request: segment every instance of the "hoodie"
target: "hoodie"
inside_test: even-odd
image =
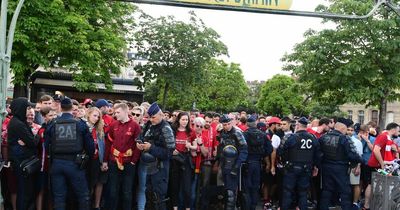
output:
[[[10,121],[8,125],[8,136],[7,140],[9,153],[9,160],[16,162],[20,162],[25,159],[29,158],[32,156],[37,154],[37,143],[35,139],[31,129],[26,120],[26,115],[27,107],[33,105],[26,99],[28,98],[20,97],[13,100],[10,107],[13,117]],[[24,141],[25,146],[18,145],[18,140]]]

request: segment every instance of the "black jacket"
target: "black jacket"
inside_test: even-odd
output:
[[[13,100],[10,107],[13,117],[10,121],[8,127],[8,136],[7,140],[9,153],[9,160],[16,162],[20,162],[25,159],[29,158],[32,156],[37,154],[37,143],[38,143],[35,139],[31,129],[26,120],[26,115],[27,107],[33,105],[25,98],[21,97]],[[22,140],[25,144],[24,146],[18,145],[18,140]]]

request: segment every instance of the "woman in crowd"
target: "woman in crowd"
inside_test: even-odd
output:
[[[94,193],[93,205],[93,209],[99,210],[100,206],[101,197],[103,189],[103,185],[107,182],[107,172],[101,170],[101,163],[103,162],[105,146],[104,137],[104,129],[103,131],[104,124],[102,118],[102,114],[100,110],[96,107],[92,107],[88,109],[86,116],[87,124],[94,140],[95,146],[95,154],[93,158],[90,162],[88,169],[89,169],[89,180],[88,178],[89,183],[90,191],[93,196]]]
[[[183,112],[178,115],[177,120],[174,124],[173,127],[176,139],[176,148],[173,153],[171,164],[170,175],[170,194],[174,210],[178,210],[179,199],[179,195],[183,194],[183,200],[184,206],[187,210],[190,209],[191,203],[191,186],[193,174],[192,164],[192,160],[190,152],[189,153],[190,149],[195,149],[198,147],[196,145],[192,145],[192,142],[190,138],[191,132],[189,121],[189,113]]]

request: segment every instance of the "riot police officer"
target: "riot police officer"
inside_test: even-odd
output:
[[[322,136],[320,139],[321,150],[323,154],[322,165],[322,191],[320,203],[320,210],[328,210],[331,198],[334,192],[336,192],[340,195],[341,209],[346,210],[351,209],[351,188],[349,174],[349,162],[352,162],[353,164],[362,163],[362,158],[356,151],[352,141],[346,136],[347,128],[352,123],[348,120],[344,119],[338,119],[338,121],[335,125],[333,130]]]
[[[285,136],[278,151],[283,160],[285,165],[283,179],[283,193],[281,205],[281,210],[288,210],[292,203],[293,193],[297,191],[298,207],[302,210],[307,210],[307,192],[310,185],[310,179],[313,172],[314,177],[317,174],[320,161],[322,155],[320,151],[319,144],[315,137],[306,131],[308,122],[307,118],[301,117],[296,124],[296,132],[293,134],[289,134]]]
[[[245,183],[246,187],[247,205],[247,209],[251,210],[255,210],[259,197],[259,186],[261,182],[261,162],[265,156],[271,155],[273,149],[271,143],[267,138],[266,133],[258,129],[256,125],[256,116],[252,116],[247,119],[247,124],[248,128],[243,134],[247,143],[248,147],[248,155],[247,160],[248,170],[246,175],[246,179]]]
[[[95,150],[94,145],[94,141],[85,122],[81,120],[74,119],[72,113],[72,100],[66,97],[61,102],[61,107],[62,115],[54,120],[47,129],[45,134],[46,144],[50,144],[50,152],[52,161],[52,165],[50,173],[55,210],[66,210],[66,205],[67,185],[69,182],[78,199],[79,206],[79,210],[88,210],[90,207],[89,191],[85,175],[85,165],[89,159],[93,156]]]
[[[247,144],[242,132],[237,129],[232,125],[231,120],[227,115],[223,115],[220,119],[220,123],[222,123],[223,127],[219,136],[219,141],[218,151],[219,155],[223,181],[226,192],[225,210],[234,210],[236,201],[236,192],[238,185],[239,180],[238,173],[242,163],[246,161],[248,153],[247,148]]]
[[[142,132],[143,142],[138,142],[137,145],[138,149],[143,151],[141,157],[141,162],[146,163],[147,173],[147,181],[146,185],[147,191],[147,201],[150,202],[152,208],[159,210],[166,210],[166,197],[168,185],[169,165],[172,154],[175,148],[175,140],[174,135],[169,123],[162,118],[164,118],[163,113],[157,104],[158,103],[153,103],[149,108],[147,112],[150,117],[150,121],[144,128]]]

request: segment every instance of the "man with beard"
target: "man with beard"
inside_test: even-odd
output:
[[[146,194],[147,194],[146,198],[154,209],[161,210],[166,210],[166,198],[168,185],[168,181],[170,160],[175,149],[175,138],[172,129],[167,121],[163,120],[163,113],[156,102],[149,107],[147,113],[150,117],[150,122],[143,128],[142,136],[143,142],[138,141],[137,146],[139,150],[142,150],[141,160],[147,166],[147,173]]]
[[[205,147],[207,148],[207,155],[203,155],[203,160],[201,166],[201,171],[200,176],[201,174],[200,182],[202,187],[205,187],[209,185],[212,168],[215,158],[214,152],[216,149],[217,142],[216,140],[216,136],[217,132],[215,128],[211,127],[212,119],[213,121],[212,114],[210,113],[206,113],[205,118],[204,134],[202,134],[207,136],[207,142],[203,142]]]
[[[109,115],[108,114],[109,110],[111,106],[111,104],[109,104],[107,100],[103,99],[98,99],[95,104],[96,107],[99,108],[102,113],[102,117],[104,124],[104,130],[105,136],[107,136],[109,131],[109,127],[112,123],[114,121],[112,117]]]
[[[276,151],[279,146],[281,141],[281,137],[276,134],[280,134],[283,138],[282,132],[281,128],[280,130],[281,120],[277,117],[271,117],[268,121],[268,125],[267,136],[268,140],[270,140],[273,148],[272,155],[265,157],[266,166],[264,178],[264,186],[263,190],[264,196],[264,209],[272,209],[272,202],[273,196],[277,197],[274,192],[274,187],[278,182],[276,174]]]
[[[333,124],[332,120],[331,120],[327,118],[321,118],[318,123],[318,127],[315,127],[307,128],[307,132],[314,135],[318,140],[320,137],[331,129],[331,127]]]

